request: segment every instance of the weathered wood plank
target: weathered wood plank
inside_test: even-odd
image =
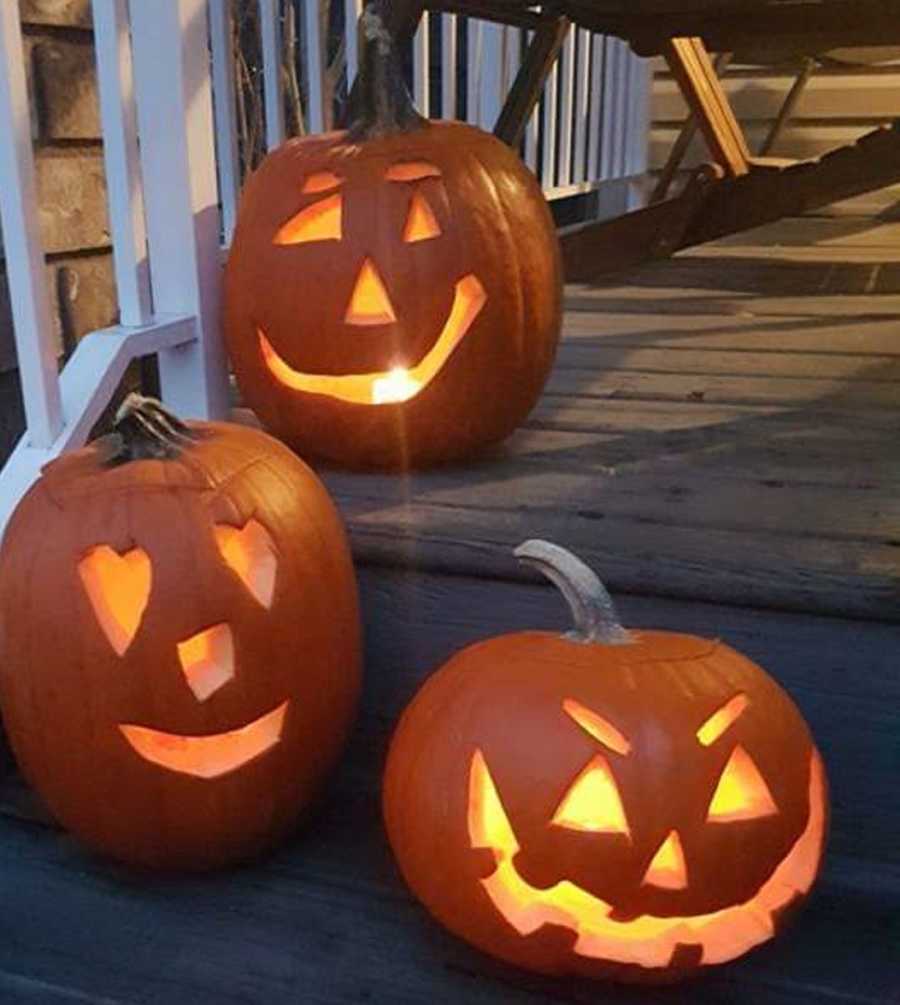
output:
[[[328,473],[327,485],[340,501],[355,510],[364,505],[368,513],[377,511],[382,527],[392,521],[399,530],[414,514],[408,509],[409,501],[434,513],[450,508],[501,515],[527,537],[527,524],[536,514],[574,505],[583,518],[601,520],[613,518],[670,528],[743,532],[756,538],[775,537],[820,539],[820,551],[831,550],[837,541],[871,541],[877,550],[892,541],[900,530],[900,499],[890,490],[880,493],[868,488],[801,484],[798,470],[795,484],[784,484],[768,475],[765,464],[741,477],[718,477],[715,466],[724,452],[712,442],[708,467],[695,462],[696,447],[682,451],[681,464],[641,465],[635,450],[629,455],[638,463],[636,468],[627,463],[580,466],[579,456],[602,457],[593,445],[568,456],[565,464],[535,466],[521,463],[519,457],[496,468],[489,464],[461,479],[452,469],[411,475],[401,480],[391,476]],[[669,454],[668,445],[660,445],[657,452]],[[900,476],[900,459],[892,473]],[[654,452],[648,446],[643,457]]]
[[[516,477],[535,471],[551,476],[556,473],[603,479],[640,475],[654,478],[653,490],[663,498],[684,488],[690,496],[706,483],[729,485],[736,492],[753,493],[775,489],[784,490],[787,499],[794,485],[807,490],[817,486],[851,489],[850,505],[862,506],[865,492],[873,508],[899,490],[900,462],[885,465],[886,439],[848,428],[842,436],[810,431],[799,449],[796,441],[780,442],[776,434],[725,437],[708,436],[705,430],[680,434],[634,433],[624,436],[553,428],[536,424],[518,432],[509,447],[516,446]],[[897,524],[891,524],[892,536]]]
[[[853,618],[900,619],[900,545],[811,538],[662,524],[583,510],[578,504],[561,498],[551,507],[527,507],[512,498],[508,510],[411,502],[403,506],[387,507],[378,499],[341,499],[357,561],[382,566],[421,567],[434,571],[449,571],[505,579],[517,577],[508,557],[512,547],[529,537],[544,536],[582,553],[603,572],[611,587],[623,592],[669,596],[768,609],[817,612]]]
[[[897,365],[900,352],[882,355],[785,352],[720,351],[682,346],[677,353],[671,347],[646,349],[624,345],[610,346],[604,341],[599,345],[564,345],[557,359],[556,370],[589,370],[695,375],[800,378],[819,380],[852,380],[857,377],[881,382],[896,383],[890,376],[890,367]],[[887,375],[883,378],[878,378],[882,371]],[[900,351],[900,338],[896,345]]]
[[[828,409],[882,408],[894,410],[900,405],[900,361],[895,360],[889,364],[869,367],[870,379],[799,379],[775,376],[734,376],[711,374],[637,372],[626,370],[599,372],[556,369],[548,384],[548,393],[601,399],[620,398],[666,401],[697,400],[720,404],[772,404],[802,408],[809,405]],[[877,369],[878,379],[871,379]]]
[[[860,358],[870,356],[892,357],[900,354],[900,302],[898,298],[896,312],[859,315],[851,320],[811,315],[783,317],[758,316],[750,311],[732,314],[654,313],[605,311],[601,302],[596,310],[570,310],[564,315],[563,336],[558,358],[563,363],[584,348],[579,343],[585,341],[604,348],[610,345],[675,350],[685,349],[768,353],[789,357],[799,352],[821,358],[836,352]]]
[[[888,409],[855,409],[851,411],[832,411],[828,407],[803,409],[801,413],[778,405],[757,405],[721,404],[692,401],[632,401],[613,398],[599,403],[592,399],[547,394],[538,404],[527,421],[528,428],[549,428],[573,431],[636,432],[650,430],[662,433],[730,424],[732,429],[771,430],[776,433],[823,430],[836,437],[855,435],[863,429],[881,437],[896,431],[896,419]],[[507,442],[511,448],[515,443],[514,438]]]

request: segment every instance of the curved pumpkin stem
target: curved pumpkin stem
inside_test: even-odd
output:
[[[547,541],[532,539],[515,548],[514,554],[523,563],[536,568],[558,588],[570,607],[575,623],[575,629],[566,636],[578,642],[611,645],[623,645],[634,641],[630,633],[622,626],[610,594],[592,570],[572,553]]]
[[[188,445],[197,439],[197,434],[155,399],[131,392],[125,399],[115,415],[112,434],[105,439],[108,452],[106,463],[115,465],[141,459],[161,459],[175,457]]]
[[[360,21],[362,50],[358,82],[354,96],[353,118],[348,128],[348,138],[354,142],[402,132],[408,132],[422,127],[428,123],[417,111],[403,77],[395,47],[395,41],[388,27],[389,3],[384,0],[374,0],[364,10]]]

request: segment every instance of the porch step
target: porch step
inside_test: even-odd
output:
[[[527,627],[555,627],[566,621],[562,603],[550,587],[414,571],[363,568],[360,581],[366,616],[367,672],[361,716],[346,757],[323,802],[301,832],[275,855],[251,866],[203,879],[147,878],[87,854],[61,831],[19,816],[0,815],[0,899],[10,923],[0,941],[0,1002],[157,1003],[176,1005],[265,1005],[278,1001],[489,1005],[559,1003],[678,1003],[809,1005],[830,1001],[861,1005],[892,1002],[900,985],[900,807],[890,795],[900,732],[900,691],[895,664],[900,628],[650,598],[622,597],[625,622],[719,636],[767,666],[795,697],[819,739],[831,775],[834,809],[830,854],[822,883],[783,940],[679,990],[647,990],[637,996],[603,984],[535,978],[489,960],[441,930],[406,892],[386,844],[379,812],[380,777],[388,738],[398,715],[425,676],[460,647],[480,637]]]

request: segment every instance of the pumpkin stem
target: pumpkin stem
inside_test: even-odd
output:
[[[108,454],[105,460],[108,465],[117,465],[140,459],[165,459],[178,455],[183,448],[197,439],[197,434],[178,418],[166,409],[158,400],[130,392],[116,412],[112,433],[106,439]]]
[[[536,568],[559,589],[571,609],[575,624],[575,629],[566,636],[581,643],[596,643],[608,645],[620,645],[634,642],[631,634],[622,626],[611,597],[604,585],[590,568],[573,554],[550,542],[533,539],[525,542],[515,549],[514,554],[523,563]]]
[[[354,95],[353,118],[348,128],[348,138],[354,142],[417,129],[425,125],[426,121],[417,111],[402,75],[393,37],[388,27],[389,3],[385,0],[373,0],[364,10],[360,19],[362,52],[357,86]]]

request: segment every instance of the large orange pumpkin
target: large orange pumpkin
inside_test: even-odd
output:
[[[89,845],[126,861],[152,867],[204,869],[251,856],[283,836],[315,794],[344,743],[358,701],[360,646],[354,575],[342,527],[326,492],[311,471],[282,445],[256,430],[216,422],[182,425],[150,401],[128,400],[115,435],[51,463],[20,503],[8,527],[0,556],[0,689],[4,722],[20,767],[60,821]]]
[[[561,271],[554,225],[538,184],[513,151],[485,132],[457,122],[427,122],[413,109],[375,3],[363,15],[367,40],[360,84],[361,112],[348,131],[292,140],[268,156],[246,185],[226,274],[226,340],[242,394],[268,428],[300,452],[356,467],[404,467],[451,460],[507,436],[529,412],[542,388],[552,362],[560,328]]]
[[[720,642],[656,631],[625,631],[598,579],[572,555],[544,542],[528,542],[517,554],[543,568],[561,587],[576,614],[577,629],[565,635],[530,631],[491,639],[459,652],[427,682],[404,713],[391,744],[384,786],[384,812],[391,845],[410,888],[445,926],[487,952],[533,970],[633,980],[667,980],[734,959],[777,934],[787,913],[807,896],[820,867],[828,815],[825,773],[807,726],[789,697],[761,668]]]

